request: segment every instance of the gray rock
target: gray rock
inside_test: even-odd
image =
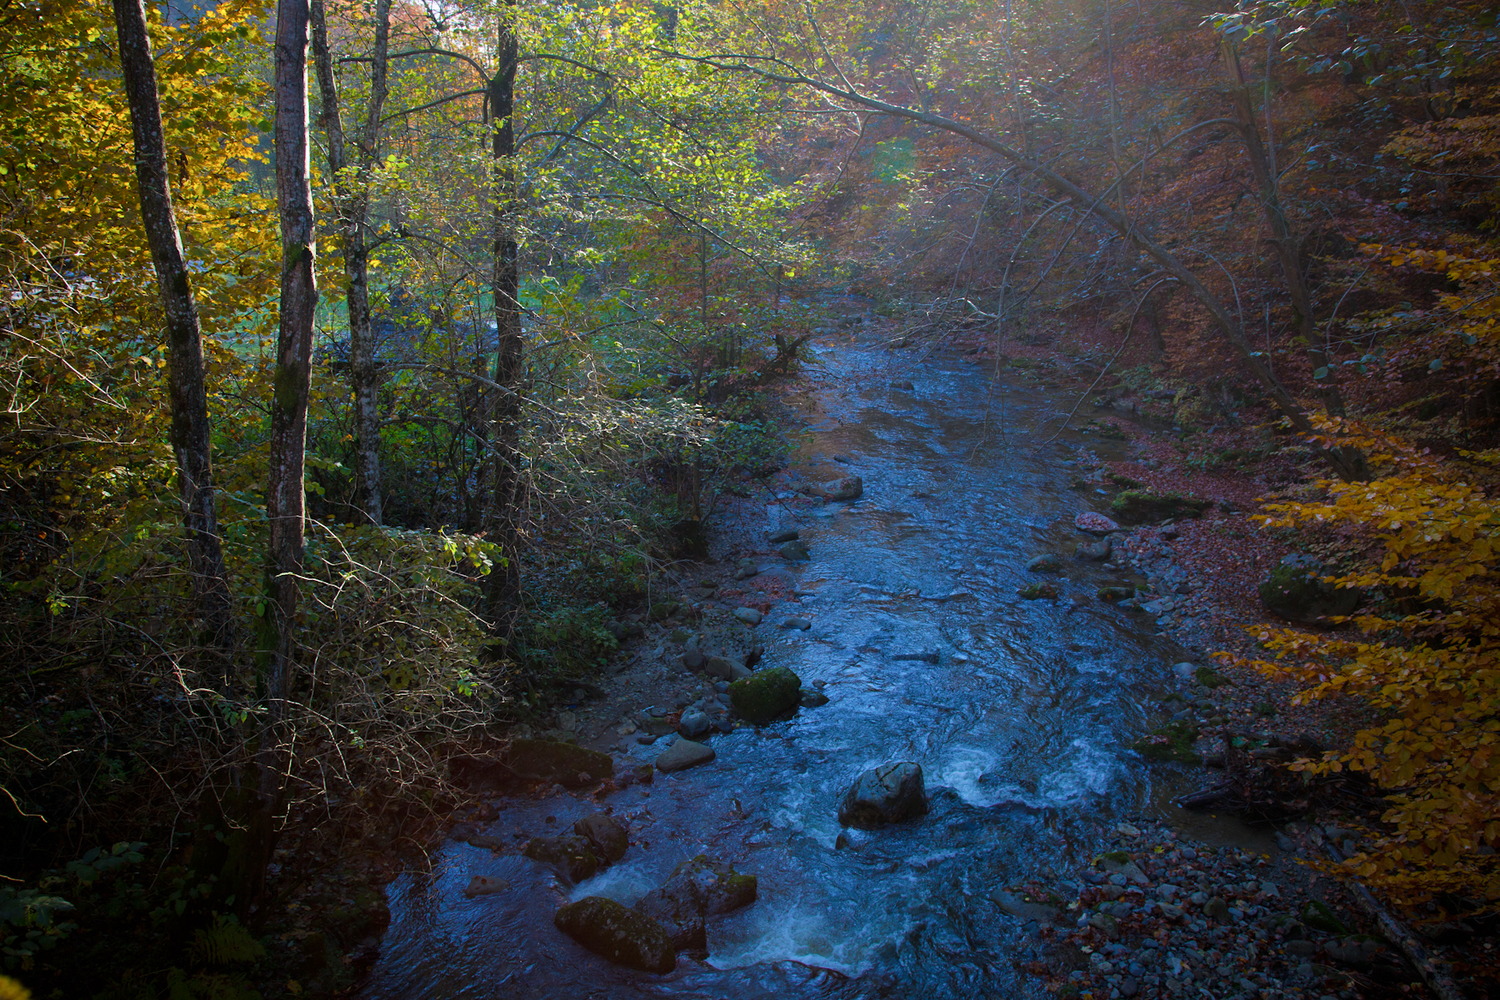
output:
[[[709,732],[711,728],[711,720],[703,711],[691,708],[683,712],[678,725],[678,732],[683,736],[689,739],[695,739]]]
[[[712,761],[717,755],[711,747],[686,739],[678,738],[654,760],[656,768],[663,772],[674,772]]]
[[[1229,918],[1229,906],[1223,898],[1215,896],[1209,899],[1203,906],[1204,915],[1214,920],[1223,920]]]
[[[473,875],[463,891],[466,897],[474,897],[502,892],[509,888],[509,884],[506,880],[496,877],[481,875]]]
[[[763,614],[754,608],[744,607],[734,609],[733,616],[748,625],[753,626],[757,625],[763,620]]]
[[[1062,568],[1063,563],[1061,557],[1054,553],[1044,553],[1029,560],[1026,567],[1030,572],[1047,573],[1056,572]]]
[[[739,661],[719,656],[713,656],[706,659],[704,665],[704,673],[713,678],[726,681],[732,681],[744,674],[748,674],[748,670]]]
[[[888,763],[865,772],[858,778],[845,795],[839,809],[839,821],[845,825],[863,829],[870,829],[926,814],[928,805],[922,770],[918,763],[906,761]]]
[[[788,561],[804,561],[810,559],[810,551],[807,545],[801,540],[793,540],[781,545],[778,549],[779,554]]]
[[[785,619],[781,624],[781,628],[785,629],[800,630],[806,631],[811,629],[812,625],[808,619],[797,617]]]
[[[821,691],[816,689],[805,689],[801,692],[800,699],[800,703],[802,707],[809,708],[815,708],[825,706],[829,701],[828,696]]]
[[[996,890],[990,893],[990,899],[1003,911],[1024,920],[1045,924],[1060,923],[1063,918],[1063,912],[1060,907],[1052,905],[1028,901],[1018,894],[1004,890]]]
[[[575,821],[573,828],[575,833],[589,841],[598,857],[607,864],[621,860],[628,847],[628,832],[618,820],[603,812],[595,812]]]
[[[915,387],[911,381],[907,380],[896,380],[891,383],[892,388],[908,392],[914,391]]]
[[[1112,539],[1107,536],[1099,539],[1079,543],[1075,550],[1076,558],[1101,562],[1110,558],[1113,550]]]
[[[1185,681],[1193,679],[1199,666],[1190,662],[1180,662],[1173,665],[1172,670],[1174,675],[1178,678]]]
[[[645,914],[604,897],[590,896],[560,908],[553,920],[556,926],[586,948],[617,964],[647,972],[664,973],[672,971],[676,965],[675,949],[668,934],[659,922]]]
[[[863,493],[863,482],[861,476],[849,476],[825,482],[815,489],[815,494],[829,501],[851,501],[860,498]]]
[[[694,647],[685,650],[682,655],[682,662],[684,667],[695,672],[703,669],[706,658],[702,651]]]
[[[800,534],[797,529],[783,529],[774,531],[768,533],[767,539],[770,544],[780,544],[797,540]]]

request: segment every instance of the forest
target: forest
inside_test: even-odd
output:
[[[0,657],[0,999],[444,995],[365,991],[388,919],[383,890],[473,816],[472,765],[535,736],[587,742],[559,721],[624,688],[615,666],[683,642],[752,582],[695,583],[778,551],[733,540],[749,510],[859,499],[798,482],[811,433],[795,411],[862,330],[921,387],[927,359],[946,356],[1049,400],[1056,416],[1020,448],[1070,441],[1075,506],[1104,496],[1106,566],[1138,572],[1085,594],[1111,615],[1151,611],[1161,632],[1203,652],[1194,691],[1111,752],[1171,770],[1219,754],[1206,799],[1256,824],[1326,833],[1287,851],[1349,909],[1296,992],[1212,992],[1213,996],[1500,996],[1500,26],[1489,2],[1334,0],[356,0],[0,0]],[[1121,931],[1063,947],[1067,929],[1041,931],[1027,987],[1072,997],[1191,995],[1106,968]],[[1148,565],[1169,541],[1218,601],[1191,623]],[[1318,941],[1319,903],[1269,930],[1267,940]],[[1067,585],[1031,573],[1014,605],[1067,604]],[[775,600],[743,597],[759,659]],[[737,701],[724,740],[761,724]],[[1383,958],[1339,963],[1367,939]]]

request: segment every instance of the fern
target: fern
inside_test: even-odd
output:
[[[223,966],[252,962],[265,956],[265,950],[261,943],[242,925],[230,918],[219,916],[212,927],[199,929],[194,934],[190,955],[194,964],[210,966]]]

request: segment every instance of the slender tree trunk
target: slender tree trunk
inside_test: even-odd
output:
[[[180,493],[197,614],[209,637],[208,648],[220,654],[215,670],[220,687],[227,685],[232,667],[230,652],[233,636],[230,595],[217,524],[200,323],[183,251],[170,188],[156,74],[142,0],[113,0],[124,82],[131,113],[137,183],[145,228],[166,318],[172,447],[178,468]]]
[[[283,247],[277,352],[273,387],[267,504],[269,539],[267,571],[268,612],[261,645],[262,682],[266,708],[257,737],[252,769],[256,780],[241,782],[242,803],[236,803],[234,813],[244,817],[228,863],[238,883],[234,888],[242,906],[261,895],[264,877],[274,844],[274,819],[280,804],[290,738],[285,723],[296,657],[295,633],[304,550],[305,510],[305,445],[314,313],[316,305],[314,213],[312,200],[308,135],[309,113],[306,68],[310,11],[307,0],[278,0],[275,48],[275,114],[274,131],[278,205]]]
[[[1318,332],[1314,303],[1304,268],[1301,241],[1293,232],[1281,201],[1273,151],[1263,139],[1255,117],[1248,84],[1238,52],[1231,41],[1226,40],[1221,43],[1221,53],[1230,78],[1230,98],[1266,223],[1271,233],[1271,240],[1289,297],[1298,334],[1304,345],[1320,401],[1330,416],[1343,418],[1345,408],[1332,363]],[[1370,474],[1365,456],[1355,449],[1339,448],[1339,452],[1351,478],[1368,479]]]
[[[373,320],[369,299],[368,264],[369,171],[378,155],[383,109],[388,92],[390,0],[376,0],[375,32],[371,63],[371,91],[365,119],[355,140],[354,176],[350,176],[350,159],[327,29],[324,0],[313,0],[310,7],[313,49],[322,106],[321,123],[327,139],[327,156],[333,180],[335,208],[343,253],[349,328],[350,380],[355,418],[355,447],[356,503],[373,524],[384,522],[379,451],[379,369],[375,359]]]
[[[519,518],[522,485],[519,440],[524,359],[520,305],[514,115],[518,46],[510,16],[514,3],[507,0],[501,11],[497,43],[498,68],[487,89],[493,135],[492,150],[494,184],[492,289],[496,321],[497,351],[493,381],[501,387],[494,400],[489,438],[492,464],[489,526],[492,539],[499,545],[505,562],[491,573],[487,594],[488,609],[497,636],[509,640],[515,628],[520,595]]]

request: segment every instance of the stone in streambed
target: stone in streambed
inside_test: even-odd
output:
[[[759,625],[763,618],[763,614],[754,608],[744,607],[734,609],[733,614],[735,618],[744,623],[751,626]]]
[[[862,829],[871,829],[925,814],[928,806],[922,769],[916,762],[890,762],[863,773],[846,793],[839,809],[840,823]]]
[[[814,494],[826,500],[833,501],[852,501],[860,498],[863,493],[863,484],[861,476],[848,476],[826,482],[815,488]]]
[[[524,856],[553,866],[570,881],[575,883],[596,874],[602,866],[591,841],[581,835],[532,838],[521,851]]]
[[[656,768],[664,773],[682,770],[714,760],[717,753],[710,747],[690,740],[679,738],[656,758],[655,763]]]
[[[646,972],[665,973],[672,971],[676,965],[675,949],[668,934],[659,922],[643,913],[603,897],[591,896],[559,908],[554,920],[554,925],[586,948],[615,963]]]
[[[804,561],[810,559],[810,551],[805,543],[800,540],[793,540],[781,545],[778,549],[779,554],[788,561]]]
[[[481,875],[473,875],[464,890],[464,895],[470,898],[502,892],[509,888],[509,884],[506,880],[496,877]]]
[[[1080,543],[1075,550],[1075,558],[1094,561],[1104,561],[1110,558],[1113,548],[1111,537],[1107,537]]]
[[[595,812],[576,821],[573,827],[575,834],[589,841],[598,857],[607,865],[620,860],[628,849],[628,832],[622,824],[611,816],[602,812]]]
[[[800,678],[787,667],[775,667],[735,681],[730,685],[729,692],[735,712],[755,725],[761,725],[795,711],[799,703],[801,688]]]
[[[1076,515],[1074,523],[1079,530],[1098,535],[1105,535],[1122,530],[1119,524],[1107,516],[1091,511],[1086,511]]]
[[[746,665],[738,661],[725,657],[713,656],[706,659],[703,669],[705,674],[718,680],[733,681],[750,676],[750,670]]]
[[[1062,568],[1063,563],[1061,557],[1054,553],[1044,553],[1029,560],[1026,567],[1030,572],[1047,573],[1056,572]]]
[[[769,532],[766,538],[770,544],[781,544],[798,540],[800,533],[798,529],[783,529],[775,531]]]
[[[684,738],[695,739],[708,733],[712,726],[710,718],[701,710],[694,708],[689,708],[682,713],[678,726],[678,731]]]
[[[758,891],[756,876],[739,874],[728,864],[701,855],[677,866],[665,884],[642,897],[636,904],[636,909],[661,925],[676,948],[702,949],[706,947],[704,918],[734,911],[755,902]]]

